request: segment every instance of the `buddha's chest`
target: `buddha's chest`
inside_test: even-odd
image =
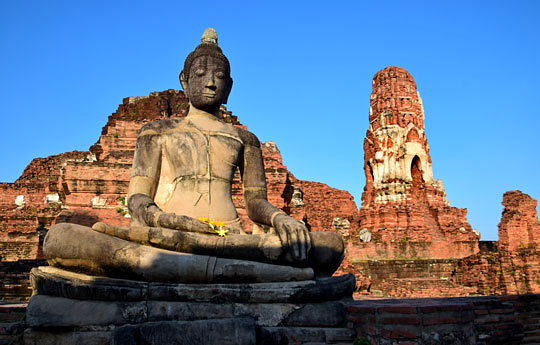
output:
[[[231,180],[243,151],[243,143],[239,138],[229,133],[216,131],[203,131],[196,129],[192,129],[188,131],[180,131],[168,134],[165,141],[162,152],[164,168],[169,169],[174,178],[206,178],[211,179],[215,178],[220,179]]]

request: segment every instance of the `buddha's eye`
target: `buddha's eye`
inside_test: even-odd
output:
[[[204,69],[200,68],[197,68],[195,71],[195,75],[199,76],[200,77],[204,75],[205,73]]]
[[[225,73],[220,71],[216,73],[215,76],[220,79],[223,79],[225,77]]]

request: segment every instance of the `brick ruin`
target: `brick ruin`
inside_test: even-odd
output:
[[[401,297],[486,295],[540,292],[539,251],[540,231],[535,200],[517,190],[504,194],[503,203],[505,207],[499,229],[499,242],[478,241],[479,237],[466,220],[466,210],[450,207],[442,183],[434,179],[424,127],[424,111],[414,80],[404,69],[390,66],[375,75],[370,107],[369,126],[364,144],[366,183],[360,211],[349,192],[332,188],[322,183],[299,180],[286,168],[275,142],[262,143],[270,202],[296,218],[304,221],[312,231],[336,231],[344,237],[347,247],[347,255],[338,273],[351,272],[357,276],[358,297],[364,295]],[[127,226],[130,222],[125,202],[137,132],[148,121],[185,116],[188,103],[182,91],[168,90],[143,97],[128,97],[108,119],[97,142],[84,152],[75,151],[33,160],[14,183],[0,183],[0,277],[3,283],[0,289],[0,298],[6,300],[26,300],[31,294],[27,274],[31,267],[45,264],[40,248],[47,230],[53,223],[70,222],[89,226],[98,221]],[[245,211],[238,173],[233,188],[233,198],[244,226],[248,230],[252,228]],[[237,126],[243,126],[231,112],[223,107],[221,114],[223,120]]]
[[[466,219],[466,209],[459,209],[450,206],[441,180],[436,180],[433,175],[431,158],[424,126],[424,112],[421,98],[413,78],[405,69],[391,66],[377,72],[373,79],[373,91],[370,98],[369,125],[364,142],[364,166],[366,183],[362,197],[362,206],[359,212],[359,235],[351,248],[356,258],[371,258],[412,257],[437,259],[463,257],[476,253],[478,249],[479,234],[474,231]]]
[[[499,242],[479,241],[479,235],[466,220],[467,209],[451,208],[441,180],[435,180],[424,125],[424,109],[412,75],[402,68],[391,66],[376,73],[373,79],[373,91],[370,98],[369,125],[364,143],[364,165],[366,180],[357,226],[351,233],[345,270],[355,272],[359,285],[359,293],[383,296],[404,297],[459,296],[502,294],[518,294],[540,292],[540,250],[539,243],[540,229],[536,211],[537,201],[518,191],[506,192],[503,198],[504,211],[499,226]]]

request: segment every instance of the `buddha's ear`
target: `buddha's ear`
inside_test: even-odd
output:
[[[229,78],[229,82],[227,86],[226,95],[223,101],[223,104],[227,104],[228,98],[232,88],[233,83],[233,79],[231,78]]]
[[[188,88],[188,82],[185,78],[185,75],[183,69],[179,75],[179,80],[184,92],[185,96],[189,99]]]

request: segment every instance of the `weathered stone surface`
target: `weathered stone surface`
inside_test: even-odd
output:
[[[292,326],[301,326],[306,325],[326,327],[342,327],[345,323],[345,310],[342,302],[324,302],[326,303],[308,304],[304,305],[303,307],[292,312],[282,323],[283,325]]]
[[[69,298],[71,299],[115,301],[137,301],[146,300],[148,296],[148,283],[138,281],[123,279],[117,279],[91,276],[47,266],[43,266],[38,268],[33,268],[30,273],[32,288],[35,294]]]
[[[43,295],[33,295],[29,302],[26,315],[27,319],[27,323],[29,327],[53,327],[98,326],[119,325],[144,322],[148,319],[148,310],[146,302],[123,302],[103,301],[81,300],[70,299]]]
[[[261,338],[260,345],[289,344],[298,344],[315,343],[322,344],[351,343],[354,341],[356,333],[354,330],[345,328],[330,328],[292,327],[262,327],[260,332]]]
[[[312,324],[310,319],[306,317],[302,318],[302,310],[308,306],[301,304],[279,303],[223,303],[219,304],[199,302],[198,303],[188,302],[160,301],[148,301],[148,321],[176,320],[183,321],[225,318],[233,318],[250,317],[260,326],[274,326],[287,324],[288,318],[293,314],[298,313],[297,321],[304,320],[308,326]],[[322,313],[327,304],[318,303],[320,304],[310,304],[310,310],[315,310]],[[331,315],[326,319],[326,323],[336,323],[337,320],[344,321],[335,316]],[[343,313],[344,307],[342,303],[334,302],[335,306],[340,308]],[[316,322],[315,325],[322,323],[321,318],[315,318]]]
[[[140,325],[118,327],[112,335],[111,345],[159,345],[163,344],[174,345],[188,345],[211,344],[236,345],[256,345],[256,329],[253,320],[249,318],[238,318],[234,319],[210,320],[185,322],[151,322]]]
[[[206,319],[233,318],[238,315],[235,309],[236,305],[232,303],[225,303],[217,304],[205,302],[185,302],[163,301],[148,301],[148,321],[168,321],[172,320],[179,321],[184,321]]]
[[[41,295],[34,295],[30,300],[27,311],[27,324],[31,327],[87,327],[134,324],[157,321],[184,321],[249,317],[254,320],[258,326],[328,326],[332,327],[343,325],[345,304],[341,301],[305,304],[277,303],[223,303],[193,302],[158,301],[151,300],[138,302],[134,301],[111,301],[79,300]]]
[[[353,275],[346,275],[308,281],[268,283],[234,284],[175,284],[153,283],[139,281],[97,277],[72,272],[52,267],[38,267],[31,271],[32,285],[35,293],[47,295],[77,299],[87,299],[111,301],[127,301],[148,300],[181,301],[220,303],[224,302],[269,303],[300,303],[337,300],[350,296],[354,290],[355,280]]]
[[[345,275],[312,281],[273,283],[243,284],[216,284],[211,286],[202,284],[166,284],[150,283],[149,288],[150,299],[161,300],[194,301],[208,301],[213,303],[228,302],[266,303],[271,302],[289,303],[302,302],[315,302],[325,300],[335,300],[350,296],[354,288],[354,275]]]
[[[108,331],[58,331],[54,332],[48,331],[42,331],[29,328],[24,333],[24,344],[27,345],[99,345],[110,345],[112,332]]]

